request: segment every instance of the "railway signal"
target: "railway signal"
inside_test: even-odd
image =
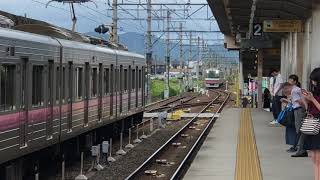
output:
[[[99,26],[93,30],[96,30],[94,31],[100,34],[104,34],[108,32],[109,30],[109,28],[107,27],[104,26],[106,25],[101,25]]]

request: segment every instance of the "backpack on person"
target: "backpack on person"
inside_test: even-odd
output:
[[[294,111],[292,103],[289,103],[287,107],[279,113],[279,114],[277,118],[277,122],[282,125],[288,127],[295,127]]]

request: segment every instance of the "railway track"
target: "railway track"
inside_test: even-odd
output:
[[[145,160],[170,139],[175,134],[189,123],[190,119],[175,122],[171,122],[165,129],[161,129],[156,132],[149,132],[150,126],[150,122],[146,118],[144,123],[138,124],[132,127],[132,142],[136,136],[136,126],[139,125],[139,136],[141,135],[143,130],[145,130],[147,135],[154,134],[147,139],[145,139],[140,145],[136,144],[133,149],[124,149],[127,151],[127,155],[123,156],[114,156],[118,160],[112,164],[108,163],[103,160],[101,162],[105,169],[103,172],[96,173],[89,170],[92,163],[92,157],[86,157],[84,162],[85,166],[84,171],[90,180],[110,179],[124,179],[131,173],[139,166],[145,162]],[[210,98],[215,98],[215,101],[209,101],[209,97],[205,96],[193,95],[189,94],[184,96],[174,98],[154,104],[148,111],[160,111],[165,109],[169,111],[172,111],[176,109],[182,109],[187,107],[191,109],[191,113],[200,112],[207,104],[212,103],[210,109],[217,108],[217,104],[222,100],[223,95],[222,91],[215,90],[210,92]],[[65,179],[74,179],[74,177],[78,175],[80,166],[78,162],[74,164],[74,168],[71,167],[67,168],[67,171]],[[114,154],[116,152],[119,150],[119,138],[114,138],[112,150]],[[124,133],[123,141],[124,143],[128,142],[128,135]],[[157,122],[153,120],[154,127],[157,127]]]
[[[219,113],[222,109],[228,100],[231,94],[220,91],[216,91],[220,94],[211,101],[193,118],[176,133],[164,144],[158,149],[140,166],[128,176],[126,178],[127,180],[136,179],[142,180],[147,179],[149,180],[154,178],[169,179],[180,179],[184,171],[187,166],[187,161],[195,151],[199,145],[201,141],[203,141],[207,132],[209,131],[215,121],[217,117],[215,116],[208,118],[200,118],[201,113],[206,112],[209,110],[215,113]]]

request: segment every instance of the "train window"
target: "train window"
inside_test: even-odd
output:
[[[120,76],[119,80],[120,78],[119,83],[119,89],[121,93],[123,90],[123,82],[124,84],[123,77],[123,67],[124,66],[120,65]]]
[[[68,64],[68,89],[67,87],[68,93],[68,102],[72,101],[73,99],[73,90],[74,86],[73,81],[74,83],[73,74],[73,64],[74,63],[70,62]]]
[[[131,87],[133,91],[135,88],[135,71],[133,68],[132,73],[132,78]]]
[[[110,93],[112,93],[113,95],[114,89],[114,67],[115,66],[111,65],[111,71],[110,80],[111,78],[110,83]]]
[[[97,95],[97,91],[98,75],[98,70],[97,68],[93,68],[92,70],[91,83],[91,88],[92,86],[91,91],[91,97],[96,97]]]
[[[52,104],[53,96],[53,78],[54,62],[51,60],[49,60],[48,75],[48,82],[47,80],[48,86],[48,104],[50,105]]]
[[[15,110],[15,106],[14,99],[15,96],[14,91],[15,84],[14,86],[15,78],[14,80],[15,76],[16,66],[14,65],[10,65],[2,64],[0,67],[0,77],[1,85],[0,83],[1,88],[0,89],[1,93],[0,100],[0,111],[6,111]]]
[[[124,69],[124,91],[127,91],[128,89],[128,70],[126,69]]]
[[[56,102],[59,103],[59,97],[60,91],[59,93],[60,83],[60,70],[59,65],[56,69]]]
[[[65,68],[63,65],[62,70],[62,83],[60,83],[60,79],[61,71],[60,73],[60,68],[59,65],[56,69],[56,100],[58,104],[59,102],[59,100],[60,96],[59,98],[60,91],[59,89],[62,84],[62,95],[61,93],[62,102],[64,102],[65,96],[65,79],[66,77],[65,72]]]
[[[23,58],[22,60],[21,77],[21,108],[24,108],[26,106],[27,94],[26,96],[27,92],[27,87],[28,83],[27,82],[28,80],[27,75],[28,67],[27,63],[28,65],[28,60],[27,58]]]
[[[64,67],[61,69],[63,70],[62,73],[62,100],[64,103],[66,96],[66,80],[65,82],[66,78],[66,68]]]
[[[44,101],[43,90],[43,76],[44,66],[40,65],[35,65],[33,66],[32,75],[32,107],[37,107],[42,106]]]
[[[83,82],[83,68],[81,67],[77,67],[75,71],[75,95],[77,100],[81,100],[83,96],[83,92],[82,88]]]
[[[141,87],[142,83],[142,72],[143,71],[139,70],[139,80],[138,85],[140,90],[142,86]]]
[[[110,88],[109,79],[110,75],[109,72],[109,68],[105,68],[104,71],[104,79],[103,77],[104,81],[104,93],[106,94],[110,93],[110,91],[109,86]]]
[[[115,69],[115,74],[117,75],[114,76],[115,78],[114,77],[115,81],[115,86],[116,92],[119,92],[120,85],[119,80],[120,82],[119,75],[119,69]]]

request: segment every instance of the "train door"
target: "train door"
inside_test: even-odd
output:
[[[139,108],[140,106],[141,108],[143,99],[142,92],[142,69],[139,69],[138,79],[139,79],[138,85],[139,93],[138,102],[139,100],[138,104]]]
[[[102,99],[103,95],[103,66],[101,62],[99,65],[98,83],[98,120],[101,121],[102,119],[102,113],[103,105],[102,107],[103,101]]]
[[[20,130],[19,137],[20,135],[20,147],[26,147],[27,145],[28,137],[27,139],[28,129],[28,113],[30,101],[30,94],[29,96],[30,89],[29,85],[31,76],[29,74],[30,67],[28,58],[22,58],[20,66],[20,75],[19,73],[20,79],[20,99],[21,99],[19,116]]]
[[[123,74],[123,87],[124,97],[123,101],[124,107],[124,112],[128,112],[128,95],[129,97],[128,92],[128,70],[129,69],[125,68]]]
[[[112,63],[110,71],[110,116],[113,116],[114,115],[113,111],[114,107],[113,109],[114,101],[113,103],[114,89],[114,67]]]
[[[47,139],[48,139],[52,138],[53,130],[53,120],[54,114],[53,116],[54,98],[54,89],[55,85],[57,88],[59,85],[59,67],[57,67],[56,75],[56,81],[54,81],[54,68],[55,70],[54,61],[49,59],[47,73],[48,71],[47,78],[48,82],[47,101],[47,112],[46,133]],[[56,92],[56,96],[58,97],[59,96],[59,92]],[[56,82],[56,84],[53,83]]]
[[[145,88],[145,82],[146,84],[145,80],[144,76],[145,78],[145,69],[146,68],[142,67],[142,76],[141,74],[142,78],[141,76],[142,80],[141,84],[142,88],[141,87],[142,91],[142,95],[141,100],[142,98],[142,106],[144,106],[145,100],[145,91],[146,93]]]
[[[68,76],[68,82],[67,80],[66,86],[68,90],[67,96],[66,101],[67,99],[67,124],[69,133],[71,130],[72,132],[72,114],[73,98],[74,80],[73,75],[74,69],[73,64],[74,63],[70,62],[68,64],[68,73],[67,78]]]
[[[121,101],[119,103],[120,115],[123,111],[123,105],[122,101],[123,95],[123,81],[124,83],[123,76],[123,65],[120,65],[120,74],[118,80],[119,78],[118,85],[119,83],[119,88],[117,89],[119,89],[118,93],[119,91],[119,96],[120,96],[119,100]]]
[[[119,105],[120,99],[119,101],[120,93],[120,81],[119,83],[120,79],[120,70],[118,66],[116,66],[115,71],[114,82],[115,80],[115,107],[114,109],[115,111],[116,116],[117,118],[120,111],[120,107]]]
[[[131,90],[132,92],[131,87],[131,80],[133,80],[129,77],[131,77],[131,71],[132,73],[131,66],[129,66],[128,71],[127,80],[128,78],[128,111],[132,110],[131,109]]]
[[[138,66],[136,66],[136,72],[135,70],[136,76],[135,74],[136,79],[135,77],[136,81],[135,83],[136,91],[136,100],[135,98],[136,106],[135,104],[136,108],[139,106],[139,100],[138,102],[139,98],[139,73]]]
[[[89,104],[90,88],[90,67],[89,63],[85,63],[85,79],[84,88],[85,92],[83,93],[85,93],[84,98],[85,96],[84,101],[84,125],[87,126],[88,126],[88,121],[89,111],[88,107],[89,109]]]
[[[101,117],[105,118],[110,116],[110,106],[109,108],[110,102],[110,98],[109,100],[110,96],[110,71],[109,66],[108,68],[104,68],[104,75],[103,79],[104,77],[103,83],[104,91],[103,98],[103,102],[102,107],[103,105],[103,112],[102,110],[103,116]]]
[[[131,105],[132,109],[134,109],[136,105],[135,100],[136,100],[135,93],[136,95],[135,91],[136,91],[135,85],[136,77],[135,69],[133,66],[132,70],[131,74],[132,73],[131,77],[132,75],[131,80],[132,78],[131,83]]]

